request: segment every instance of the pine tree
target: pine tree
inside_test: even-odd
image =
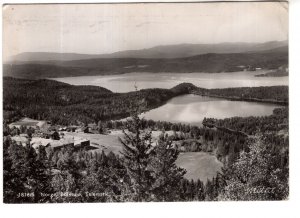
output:
[[[138,111],[137,109],[133,115],[132,114],[132,119],[127,121],[127,127],[130,132],[123,131],[124,138],[120,139],[121,144],[122,142],[123,147],[124,165],[126,169],[131,181],[132,195],[134,201],[150,201],[150,196],[151,184],[153,183],[154,179],[149,168],[150,158],[153,152],[151,132],[141,132],[141,120],[138,115]]]
[[[273,155],[270,151],[269,146],[263,143],[261,136],[257,136],[249,141],[249,152],[242,151],[239,158],[232,165],[227,171],[227,184],[222,192],[218,196],[218,200],[285,200],[288,196],[288,166],[284,166],[283,168],[277,166],[276,162],[278,162],[278,154]]]
[[[123,130],[124,137],[120,140],[123,146],[123,161],[127,174],[129,178],[122,187],[125,187],[126,191],[125,193],[131,193],[131,197],[130,200],[137,201],[172,201],[181,198],[180,185],[186,170],[179,168],[174,164],[179,154],[177,150],[172,147],[172,142],[167,140],[168,137],[163,133],[158,142],[155,147],[155,145],[152,140],[152,135],[151,131],[143,131],[145,124],[144,120],[139,118],[140,110],[140,106],[135,106],[131,118],[127,122],[127,126],[128,132]],[[163,130],[168,127],[162,125]],[[157,126],[160,125],[158,121]]]
[[[180,182],[183,178],[183,176],[186,172],[185,170],[176,166],[175,163],[179,154],[179,151],[172,147],[172,141],[167,140],[167,136],[163,135],[160,139],[157,144],[154,148],[150,161],[150,168],[153,172],[152,174],[154,178],[154,182],[152,185],[152,192],[154,196],[156,201],[173,201],[180,200]]]
[[[53,176],[51,181],[51,185],[53,189],[54,193],[52,198],[51,201],[54,202],[65,202],[63,203],[70,202],[77,202],[80,200],[72,197],[64,196],[63,193],[75,193],[76,191],[76,185],[75,180],[71,173],[67,172],[69,171],[63,170],[65,171],[60,171]]]
[[[36,166],[35,173],[35,179],[37,183],[35,190],[36,192],[35,197],[36,197],[35,201],[42,202],[49,202],[51,199],[49,194],[52,194],[53,192],[51,185],[51,176],[52,178],[51,171],[51,165],[47,157],[47,153],[46,152],[45,147],[40,145],[38,148],[38,152],[37,154],[35,168]],[[40,194],[42,193],[46,194],[44,195]]]
[[[23,150],[22,146],[16,144],[15,142],[11,141],[10,137],[6,137],[3,142],[3,199],[5,203],[20,203],[24,199],[20,199],[17,197],[17,193],[21,193],[25,191],[24,181],[24,177],[18,172],[18,166],[22,166],[16,163],[21,159],[21,158],[23,154]]]
[[[24,202],[28,203],[32,202],[47,202],[51,199],[47,198],[41,197],[41,193],[51,194],[50,181],[50,165],[48,164],[45,149],[42,147],[39,148],[40,153],[37,154],[34,148],[28,144],[24,147],[13,142],[8,142],[5,144],[4,155],[5,153],[4,166],[4,187],[6,200],[9,202],[19,203]],[[30,193],[30,196],[22,197],[16,197],[18,193]]]
[[[198,201],[204,201],[205,199],[204,186],[203,182],[198,179],[196,183],[196,188],[195,193],[197,202]]]

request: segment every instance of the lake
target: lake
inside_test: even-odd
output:
[[[192,178],[195,182],[195,180],[200,179],[203,183],[204,181],[205,184],[208,179],[210,180],[217,175],[217,172],[220,172],[223,165],[220,161],[218,161],[216,157],[208,153],[202,152],[187,152],[183,153],[180,153],[177,160],[176,161],[176,165],[187,170],[186,175],[185,173],[184,177],[191,180]]]
[[[67,77],[63,78],[52,78],[52,79],[74,85],[91,85],[104,87],[114,92],[127,92],[135,90],[134,85],[138,85],[138,89],[155,88],[171,88],[181,83],[186,82],[191,83],[197,86],[205,88],[217,88],[240,87],[274,86],[277,85],[288,85],[288,77],[255,77],[256,74],[261,74],[268,71],[240,71],[242,72],[224,73],[129,73],[116,75],[94,76]]]
[[[146,119],[151,119],[157,121],[161,120],[162,121],[175,122],[188,123],[197,125],[201,124],[204,117],[215,118],[220,119],[232,117],[237,116],[243,117],[252,116],[261,116],[272,115],[273,109],[280,106],[273,104],[253,102],[235,101],[231,101],[224,99],[201,96],[191,94],[187,94],[173,98],[163,105],[157,108],[144,113],[140,116]]]
[[[131,73],[119,75],[95,76],[68,77],[66,78],[55,78],[55,80],[75,85],[91,85],[104,87],[114,92],[127,92],[135,90],[134,85],[136,84],[139,89],[154,88],[171,88],[181,83],[186,82],[191,83],[199,87],[208,88],[248,87],[263,86],[288,85],[288,77],[255,77],[256,74],[266,73],[263,71],[257,72],[214,73]],[[232,101],[224,99],[189,94],[176,97],[171,99],[163,105],[157,108],[141,114],[141,116],[147,119],[158,120],[173,122],[189,123],[193,125],[200,125],[205,117],[221,119],[237,116],[245,117],[250,116],[262,116],[271,115],[273,111],[278,105],[254,102]],[[188,152],[181,153],[176,161],[176,165],[186,169],[185,178],[195,180],[199,179],[205,183],[208,179],[212,179],[222,167],[222,163],[218,161],[216,157],[208,153],[202,152]],[[112,151],[118,153],[122,147],[118,139],[119,135],[97,136],[95,135],[90,139],[92,144],[99,146],[99,151],[103,150],[107,152]]]

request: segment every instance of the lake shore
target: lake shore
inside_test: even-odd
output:
[[[191,83],[198,87],[209,89],[220,88],[250,87],[269,86],[288,85],[288,77],[278,78],[280,77],[255,77],[256,74],[269,72],[267,71],[255,71],[254,72],[246,71],[219,73],[207,73],[203,72],[185,73],[169,73],[163,72],[159,73],[143,72],[136,72],[113,75],[97,76],[61,77],[63,78],[49,78],[49,79],[67,83],[73,85],[90,85],[104,87],[114,92],[123,93],[132,91],[136,91],[134,87],[136,84],[139,89],[160,88],[169,89],[181,83]]]

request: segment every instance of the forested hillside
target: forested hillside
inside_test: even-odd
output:
[[[243,70],[240,66],[253,68],[272,69],[277,69],[281,66],[288,64],[288,48],[284,46],[284,49],[250,53],[230,53],[226,54],[208,53],[189,57],[168,59],[160,58],[101,58],[80,60],[68,61],[63,61],[16,63],[5,64],[3,68],[4,76],[8,76],[22,78],[31,78],[35,79],[40,78],[51,78],[77,76],[103,75],[118,74],[133,72],[150,72],[154,73],[163,72],[188,73],[195,72],[206,72],[210,73],[239,71]]]
[[[93,86],[75,86],[50,80],[26,80],[11,78],[4,78],[4,99],[4,111],[5,119],[12,121],[13,117],[17,117],[26,116],[37,119],[45,119],[57,123],[65,125],[74,124],[96,122],[103,120],[125,118],[129,116],[132,111],[132,104],[140,102],[143,105],[141,110],[148,110],[161,105],[166,101],[173,97],[183,94],[189,93],[189,84],[176,86],[172,89],[147,89],[134,92],[124,93],[114,93],[104,88]]]
[[[206,95],[220,95],[220,97],[234,97],[238,100],[243,100],[243,98],[250,98],[255,100],[263,101],[266,97],[270,100],[288,102],[288,88],[283,86],[270,87],[240,88],[212,90],[199,88],[189,83],[182,83],[170,89],[146,89],[138,91],[126,93],[114,93],[104,88],[93,86],[76,86],[50,80],[28,80],[5,77],[3,85],[4,90],[3,95],[5,121],[6,120],[10,122],[23,116],[30,117],[36,119],[44,119],[55,123],[64,125],[97,122],[100,120],[107,120],[125,118],[131,115],[133,103],[140,103],[142,106],[141,110],[146,111],[162,105],[167,101],[172,98],[179,95],[192,93]]]
[[[55,151],[41,146],[36,150],[28,144],[27,146],[22,146],[11,140],[12,131],[8,130],[4,135],[3,153],[4,159],[4,203],[65,202],[115,202],[138,201],[192,201],[239,200],[285,200],[288,196],[289,191],[288,184],[288,138],[278,135],[278,130],[260,130],[250,137],[238,136],[234,134],[207,128],[192,127],[188,125],[165,123],[158,123],[140,120],[136,113],[126,125],[129,132],[124,132],[124,137],[120,139],[123,145],[123,152],[121,156],[112,153],[90,153],[84,150],[75,150],[70,147]],[[176,166],[175,162],[182,148],[189,149],[197,148],[205,152],[214,152],[225,165],[223,171],[207,182],[184,179],[185,170]],[[152,127],[169,129],[181,131],[180,136],[169,137],[163,132],[154,148],[151,144],[152,138],[151,131],[145,130]],[[279,116],[287,117],[287,110],[281,110],[274,113],[274,117]],[[264,120],[265,124],[272,124],[274,119]],[[16,192],[30,194],[18,196]],[[178,140],[182,142],[181,146],[177,147]],[[269,140],[276,139],[281,141]]]
[[[147,110],[161,105],[171,98],[179,95],[192,93],[204,95],[219,95],[225,97],[250,98],[263,100],[267,97],[277,101],[287,99],[287,87],[282,86],[274,87],[241,88],[209,90],[196,87],[188,83],[182,83],[171,89],[148,89],[125,93],[114,93],[104,88],[93,86],[75,86],[51,80],[26,80],[5,77],[3,98],[4,114],[4,201],[12,203],[39,202],[109,202],[140,201],[169,201],[254,200],[282,200],[288,197],[289,142],[288,127],[288,108],[284,107],[274,110],[273,115],[261,117],[237,117],[220,120],[208,118],[203,121],[204,127],[147,120],[140,120],[136,112],[137,104],[140,110]],[[22,116],[48,120],[55,124],[69,125],[76,124],[83,125],[88,123],[102,121],[97,124],[103,133],[104,129],[127,129],[122,139],[123,151],[121,156],[111,153],[91,153],[87,151],[68,148],[56,151],[40,146],[37,151],[29,145],[23,146],[10,139],[19,132],[9,128],[7,124]],[[217,157],[224,165],[223,171],[207,182],[184,179],[185,170],[174,165],[180,152],[208,152]],[[153,149],[151,130],[162,130],[156,145]],[[126,121],[109,121],[112,119],[123,118],[131,115],[133,119]],[[30,196],[16,197],[15,190],[30,194]],[[267,190],[263,194],[254,192],[256,190]],[[174,131],[172,135],[164,134],[164,131]],[[92,195],[88,193],[104,193],[99,195]],[[61,193],[70,193],[71,195],[61,195]],[[51,195],[40,195],[45,192]],[[239,192],[235,191],[238,186]]]
[[[286,105],[288,104],[288,90],[289,90],[288,86],[267,86],[265,87],[241,87],[235,88],[213,89],[203,89],[199,88],[195,90],[195,94],[201,94],[210,96],[215,97],[227,98],[227,99],[247,101],[257,101],[275,103]]]
[[[240,131],[250,135],[254,135],[260,132],[269,132],[274,131],[278,132],[284,129],[288,129],[288,107],[278,108],[274,109],[273,115],[260,117],[251,116],[242,118],[243,117],[236,117],[221,119],[208,118],[204,119],[203,123],[207,126],[211,126],[224,127],[236,131]]]

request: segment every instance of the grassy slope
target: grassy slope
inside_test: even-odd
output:
[[[177,165],[187,170],[187,172],[185,176],[187,179],[191,179],[195,180],[199,179],[204,182],[206,182],[208,178],[209,179],[211,180],[214,176],[215,177],[217,172],[221,170],[222,166],[222,163],[218,161],[216,157],[208,153],[202,152],[188,152],[184,153],[181,153],[178,158],[176,162]]]
[[[221,171],[222,163],[218,161],[216,157],[207,153],[203,152],[188,152],[184,153],[180,153],[180,154],[176,162],[177,165],[187,170],[185,177],[188,179],[192,179],[196,180],[199,179],[204,182],[208,179],[212,179],[216,174],[220,169]],[[89,139],[92,146],[98,147],[98,149],[89,151],[92,152],[101,152],[102,150],[106,153],[113,152],[119,154],[120,151],[122,151],[122,146],[118,138],[123,136],[122,131],[118,130],[119,131],[113,131],[110,135],[96,134],[77,133],[71,132],[65,132],[65,135],[70,137],[74,136]],[[154,141],[162,131],[153,131],[152,134]],[[172,134],[172,132],[168,132],[168,134]]]

